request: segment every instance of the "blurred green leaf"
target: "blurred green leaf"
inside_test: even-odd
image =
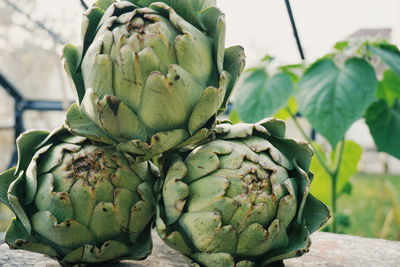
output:
[[[342,159],[339,168],[336,191],[338,196],[343,192],[352,175],[354,175],[357,171],[358,162],[360,161],[362,153],[362,149],[360,145],[359,145],[353,141],[345,141]],[[320,163],[316,157],[313,157],[311,164],[310,169],[314,174],[314,179],[311,185],[311,193],[316,197],[322,201],[329,206],[333,205],[332,204],[332,181],[330,176],[325,170]],[[331,152],[329,162],[327,162],[329,167],[333,168],[338,159],[336,157],[336,151]],[[319,153],[323,155],[324,153],[320,145],[315,145]]]
[[[341,194],[344,194],[351,195],[353,189],[353,185],[349,182],[344,185],[346,186],[344,186],[342,191]]]
[[[297,99],[301,114],[306,117],[315,129],[328,140],[333,148],[340,141],[352,123],[361,117],[365,110],[374,100],[377,82],[374,70],[368,62],[362,59],[356,58],[349,58],[344,65],[339,67],[334,63],[332,59],[326,58],[318,61],[310,67],[300,81]]]
[[[338,175],[337,188],[338,194],[342,193],[346,187],[349,182],[350,177],[354,175],[357,171],[358,164],[361,159],[362,153],[362,147],[354,141],[349,141],[345,141],[343,155]],[[337,159],[336,153],[332,152],[331,155],[332,162],[337,162],[338,158]]]
[[[339,41],[341,42],[337,42],[334,46],[335,49],[341,51],[346,50],[344,49],[348,48],[349,44],[349,41]]]
[[[370,45],[369,44],[368,48],[371,52],[377,56],[385,63],[398,75],[400,75],[400,52],[396,46],[384,43],[378,43],[380,44]]]
[[[274,57],[270,55],[268,55],[264,56],[261,60],[261,61],[266,62],[272,62],[275,58]]]
[[[388,153],[400,159],[400,139],[399,135],[400,131],[400,100],[396,99],[392,107],[389,106],[385,101],[381,100],[374,102],[369,108],[366,113],[366,122],[368,126],[372,136],[379,151]]]
[[[276,113],[281,108],[287,105],[287,101],[294,92],[292,80],[288,74],[284,73],[280,73],[270,77],[268,75],[265,68],[259,68],[247,72],[241,85],[238,89],[237,95],[235,97],[235,108],[237,109],[239,116],[243,121],[253,123],[259,121]]]
[[[236,109],[233,109],[229,114],[229,120],[234,124],[238,123],[240,122],[240,118],[238,113]]]
[[[300,78],[303,74],[305,69],[306,68],[304,64],[294,64],[292,65],[287,65],[279,66],[278,69],[279,70],[289,75],[292,80],[293,83],[296,84],[299,82]]]
[[[389,69],[384,72],[383,80],[379,83],[377,92],[377,96],[381,99],[385,100],[391,108],[393,106],[396,99],[400,99],[400,76],[396,74],[396,73]]]
[[[319,160],[314,156],[311,162],[310,169],[314,174],[314,179],[311,185],[311,193],[317,198],[324,202],[326,205],[331,206],[331,194],[332,182],[330,177],[321,164]],[[317,144],[313,144],[321,155],[325,155],[322,147]],[[324,161],[326,161],[326,157],[323,157]]]
[[[282,70],[283,71],[289,71],[300,70],[304,70],[305,67],[304,64],[291,64],[289,65],[283,65],[278,67],[278,69]]]
[[[338,213],[336,216],[337,221],[340,226],[345,227],[345,228],[350,226],[351,222],[350,216],[347,215],[342,213]]]
[[[293,95],[288,101],[288,106],[281,109],[276,113],[273,116],[279,119],[286,120],[291,118],[291,114],[288,112],[287,108],[289,108],[292,114],[296,114],[298,110],[296,99]]]

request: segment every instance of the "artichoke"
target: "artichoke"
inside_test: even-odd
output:
[[[285,138],[285,123],[272,118],[255,124],[236,124],[224,123],[216,127],[217,139],[196,148],[186,155],[174,155],[165,160],[165,180],[161,195],[158,201],[156,225],[159,234],[166,244],[190,258],[194,266],[234,266],[238,267],[265,266],[292,257],[300,256],[308,251],[311,242],[309,235],[323,225],[329,219],[329,210],[324,204],[309,194],[312,175],[308,170],[312,154],[308,144]]]
[[[148,159],[155,155],[174,148],[187,146],[207,137],[215,125],[216,115],[223,110],[231,91],[244,67],[244,50],[238,46],[225,49],[225,22],[224,15],[215,5],[215,0],[161,0],[157,2],[148,0],[115,1],[99,0],[84,16],[82,28],[82,43],[78,48],[68,43],[63,50],[64,65],[71,84],[76,94],[77,103],[70,108],[67,117],[67,124],[72,133],[110,144],[116,145],[118,150],[126,152]]]
[[[40,131],[31,131],[23,133],[17,140],[19,157],[17,166],[0,175],[0,200],[10,208],[16,215],[8,228],[5,239],[11,248],[22,249],[45,254],[60,261],[65,266],[132,259],[138,260],[146,258],[151,252],[152,245],[150,232],[152,219],[155,213],[155,203],[154,190],[155,182],[152,166],[146,161],[133,164],[131,160],[110,146],[99,145],[83,137],[72,136],[65,128],[61,127],[52,132]]]

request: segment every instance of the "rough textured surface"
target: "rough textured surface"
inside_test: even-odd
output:
[[[400,242],[396,242],[376,239],[363,238],[345,235],[318,232],[312,235],[313,243],[309,253],[302,257],[285,261],[285,266],[290,267],[309,267],[313,266],[342,267],[366,267],[379,267],[383,266],[388,267],[396,267],[400,266]],[[153,254],[146,260],[142,262],[136,262],[128,261],[117,264],[101,265],[96,266],[112,266],[131,267],[184,267],[188,266],[182,256],[176,252],[163,245],[161,240],[154,234],[155,241]],[[9,267],[16,266],[55,267],[59,266],[57,262],[40,255],[23,251],[9,250],[6,244],[0,245],[0,266]],[[0,232],[0,244],[3,237]]]

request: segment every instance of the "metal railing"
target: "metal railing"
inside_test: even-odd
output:
[[[32,100],[26,99],[22,96],[20,92],[4,75],[0,73],[0,87],[4,89],[14,100],[14,138],[16,139],[25,129],[24,125],[23,116],[24,112],[29,110],[42,111],[61,111],[65,110],[65,102],[61,101]],[[9,166],[10,167],[16,164],[17,158],[17,150],[15,145],[14,147],[14,151],[10,161]]]

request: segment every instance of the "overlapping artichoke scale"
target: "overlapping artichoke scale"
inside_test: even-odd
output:
[[[154,72],[154,79],[149,78],[150,82],[154,81],[159,91],[151,89],[146,90],[142,99],[147,99],[140,108],[148,111],[146,117],[141,119],[121,101],[113,96],[106,96],[101,100],[91,88],[87,91],[79,109],[72,105],[67,114],[67,124],[73,133],[89,137],[95,136],[109,143],[119,144],[117,149],[139,155],[154,155],[173,148],[179,145],[183,146],[194,140],[204,138],[208,132],[200,129],[215,115],[221,105],[228,85],[230,81],[230,76],[227,72],[223,72],[220,79],[221,84],[219,88],[209,87],[204,90],[198,85],[200,95],[197,100],[190,103],[181,99],[192,97],[194,92],[188,92],[187,88],[196,88],[195,83],[191,82],[193,86],[186,87],[190,82],[185,82],[185,72],[177,65],[171,65],[169,74],[165,76]],[[152,135],[150,140],[145,140],[150,130]],[[170,99],[176,99],[176,105],[171,105]],[[177,75],[182,82],[182,87],[176,80]],[[171,86],[172,79],[177,86]],[[187,113],[178,118],[183,111]],[[87,131],[90,126],[93,131]],[[160,132],[164,128],[169,130]],[[88,127],[81,127],[86,124]],[[152,112],[155,116],[150,116]],[[161,89],[165,86],[165,90]]]
[[[158,204],[156,225],[158,233],[167,244],[192,259],[197,264],[204,266],[261,266],[292,257],[300,256],[309,250],[310,242],[309,234],[315,231],[329,219],[329,211],[325,205],[309,194],[310,181],[308,169],[312,153],[307,144],[284,138],[285,126],[281,120],[269,119],[256,124],[242,124],[234,125],[224,123],[217,126],[217,139],[195,149],[183,160],[177,154],[166,163],[169,167],[166,175],[161,198]]]
[[[165,74],[169,65],[178,64],[205,86],[209,82],[213,63],[210,40],[199,30],[184,20],[170,7],[162,3],[155,3],[148,8],[137,8],[128,2],[117,2],[108,8],[99,23],[96,35],[83,59],[82,66],[82,72],[86,88],[94,88],[101,98],[110,87],[117,97],[123,99],[129,107],[135,111],[139,108],[141,97],[141,92],[149,74],[155,71],[159,71]],[[131,25],[139,24],[144,27],[146,19],[155,22],[146,27],[144,37],[135,32],[129,32]],[[158,11],[165,14],[167,18],[163,17]],[[108,64],[100,64],[104,60]],[[125,11],[129,13],[119,14]]]
[[[225,23],[224,14],[216,7],[214,1],[199,1],[199,3],[193,3],[194,1],[186,1],[183,3],[165,0],[163,2],[173,7],[173,9],[164,4],[159,3],[151,5],[151,1],[130,1],[141,6],[150,6],[154,10],[146,9],[136,9],[139,10],[146,10],[142,12],[154,13],[156,9],[160,10],[164,9],[170,13],[171,21],[175,21],[176,27],[186,34],[202,36],[202,33],[197,30],[187,23],[185,23],[185,19],[190,22],[187,18],[191,16],[196,18],[201,21],[202,26],[194,24],[198,29],[207,29],[207,31],[213,41],[213,54],[216,59],[217,68],[220,74],[224,68],[232,77],[228,92],[225,98],[225,102],[244,67],[244,57],[243,48],[236,46],[224,50],[225,30]],[[63,62],[73,88],[77,93],[77,102],[82,101],[85,90],[80,65],[82,59],[90,45],[94,42],[95,38],[102,38],[106,39],[108,49],[102,49],[105,51],[110,51],[110,39],[105,37],[104,34],[98,34],[99,25],[104,25],[105,18],[111,19],[110,23],[117,18],[113,16],[115,10],[122,10],[127,9],[131,11],[133,7],[130,3],[125,1],[114,3],[111,1],[107,4],[100,3],[103,1],[99,1],[84,14],[82,26],[82,36],[83,44],[80,48],[69,44],[64,47],[63,54]],[[193,6],[199,14],[193,14]],[[104,15],[106,7],[109,14]],[[197,65],[195,71],[200,69]],[[183,60],[188,60],[187,55]],[[202,7],[201,11],[197,9]],[[110,33],[106,36],[110,37]],[[179,15],[185,18],[179,17]]]
[[[45,254],[57,259],[66,266],[76,263],[95,263],[128,259],[142,259],[149,255],[151,250],[150,222],[155,212],[154,178],[150,171],[151,167],[148,162],[130,164],[122,153],[115,152],[113,148],[102,145],[98,146],[89,142],[83,137],[71,135],[63,126],[50,133],[45,131],[30,131],[23,134],[16,140],[19,156],[17,167],[0,174],[0,201],[6,204],[16,215],[6,233],[6,241],[11,247]],[[87,166],[88,162],[95,165]]]
[[[168,5],[162,2],[148,3],[149,8],[140,8],[126,1],[122,1],[113,3],[106,11],[99,22],[98,16],[90,16],[92,11],[88,11],[83,29],[82,28],[84,43],[96,43],[101,39],[107,39],[105,46],[109,49],[102,49],[105,54],[114,51],[110,57],[118,57],[117,53],[123,47],[125,43],[130,44],[135,53],[145,48],[150,48],[159,60],[159,64],[167,65],[177,63],[198,79],[205,84],[209,82],[214,63],[213,54],[210,47],[215,47],[215,57],[221,73],[222,72],[224,39],[225,24],[222,13],[215,7],[210,7],[195,15],[198,19],[202,18],[212,36],[213,42],[204,34],[202,30],[189,23],[183,18],[172,8]],[[145,34],[142,39],[138,34],[132,34],[130,30],[131,25],[143,24],[146,19],[154,22],[145,29]],[[90,25],[96,25],[97,31],[94,38],[90,31]],[[93,8],[93,14],[98,14],[98,8]],[[87,55],[85,55],[83,63],[86,61]],[[83,72],[87,68],[83,65]],[[217,31],[214,27],[218,24]],[[130,25],[125,28],[124,24]],[[92,50],[90,45],[89,51]],[[107,34],[111,32],[114,34]]]
[[[213,127],[216,114],[223,110],[231,91],[244,67],[244,50],[238,46],[224,49],[225,37],[225,23],[224,14],[214,6],[214,1],[189,1],[177,5],[173,0],[154,3],[143,1],[116,1],[99,1],[85,13],[82,28],[82,46],[65,45],[63,52],[63,62],[79,106],[79,112],[74,106],[68,111],[67,124],[73,133],[111,144],[119,145],[118,149],[148,158],[154,155],[172,148],[190,145],[205,138]],[[129,27],[136,27],[140,30],[144,26],[144,38]],[[188,20],[189,14],[193,14],[194,20]]]

